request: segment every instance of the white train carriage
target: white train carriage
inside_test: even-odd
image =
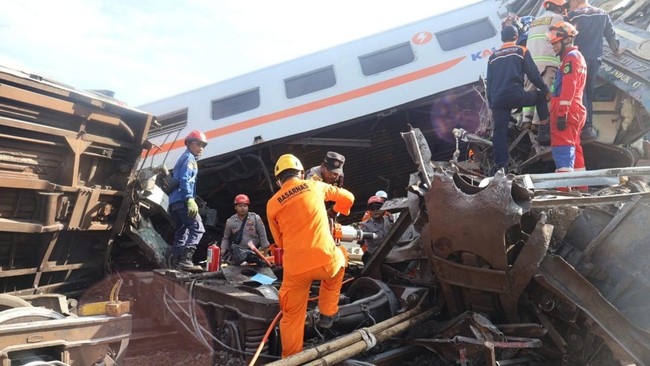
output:
[[[486,69],[486,62],[493,49],[500,44],[499,1],[486,0],[442,14],[257,71],[144,105],[138,108],[156,115],[161,126],[150,133],[150,140],[156,145],[147,158],[144,166],[156,166],[165,162],[170,166],[184,150],[183,137],[194,128],[205,132],[210,142],[202,158],[213,157],[246,148],[256,144],[265,143],[334,125],[360,117],[376,113],[450,89],[477,82]]]

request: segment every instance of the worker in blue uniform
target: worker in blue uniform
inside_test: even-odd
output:
[[[587,66],[587,70],[586,83],[584,91],[583,102],[587,111],[587,117],[581,135],[581,139],[582,143],[593,141],[597,138],[597,132],[593,127],[593,103],[597,72],[602,62],[601,59],[603,52],[603,37],[605,38],[615,57],[620,57],[621,51],[619,41],[613,27],[608,13],[604,10],[590,5],[587,0],[569,0],[566,4],[569,8],[567,19],[574,25],[578,32],[574,42],[585,59]]]
[[[207,136],[202,132],[194,129],[185,138],[186,151],[178,158],[173,170],[173,177],[178,183],[178,187],[171,193],[169,198],[171,215],[175,226],[175,232],[171,258],[171,266],[175,269],[194,272],[202,271],[201,267],[193,263],[192,258],[198,244],[205,230],[199,213],[199,209],[195,200],[196,194],[196,180],[198,172],[197,159],[207,145]]]
[[[547,101],[550,97],[549,89],[543,81],[530,53],[525,47],[516,44],[518,36],[516,27],[507,24],[501,31],[502,46],[491,55],[488,61],[487,78],[487,88],[486,92],[488,103],[491,109],[494,122],[493,141],[494,165],[489,174],[493,175],[497,170],[502,169],[507,173],[509,160],[508,143],[508,128],[512,110],[535,104],[540,121],[546,122],[549,116]],[[524,90],[524,74],[540,90]]]

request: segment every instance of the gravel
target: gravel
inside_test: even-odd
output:
[[[249,364],[246,362],[225,352],[218,352],[215,356],[214,363],[209,353],[202,348],[189,348],[174,349],[170,347],[145,353],[135,356],[129,356],[128,354],[121,364],[121,366],[149,366],[172,365],[195,366],[245,366]],[[258,361],[258,365],[263,364]]]

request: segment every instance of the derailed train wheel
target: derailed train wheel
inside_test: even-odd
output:
[[[369,277],[362,277],[355,280],[350,287],[346,294],[350,300],[350,303],[339,307],[340,318],[335,324],[336,329],[352,329],[361,326],[366,326],[375,324],[391,317],[395,315],[400,307],[399,301],[389,286],[382,282]]]
[[[30,303],[16,296],[5,294],[0,294],[0,312],[10,309],[14,308],[25,307],[33,307]]]
[[[104,365],[111,361],[109,354],[109,343],[94,344],[90,341],[82,345],[69,342],[69,338],[79,337],[79,332],[83,332],[68,324],[66,320],[79,319],[76,315],[65,315],[57,311],[43,307],[37,307],[22,299],[13,295],[1,294],[0,299],[0,345],[5,345],[5,349],[0,349],[8,359],[12,366],[44,364],[67,364],[65,363],[84,365]],[[56,341],[38,343],[39,334],[34,334],[34,329],[42,330],[46,337],[53,332],[57,332]],[[25,339],[31,339],[32,343],[25,343]],[[34,328],[35,324],[40,324],[38,328]]]

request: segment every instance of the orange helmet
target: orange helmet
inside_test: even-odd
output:
[[[550,5],[555,5],[561,8],[564,6],[565,2],[564,0],[545,0],[542,5],[542,7],[546,9]]]
[[[367,204],[367,206],[369,206],[374,203],[383,204],[384,202],[384,200],[380,197],[376,196],[372,196],[368,199]]]
[[[185,144],[187,144],[193,141],[199,141],[206,145],[208,143],[206,135],[201,131],[199,130],[192,130],[185,138]]]
[[[244,194],[240,194],[235,197],[234,202],[235,205],[240,204],[245,204],[250,205],[250,201],[248,196]]]
[[[547,34],[547,39],[551,44],[559,41],[563,39],[571,37],[575,37],[578,33],[577,29],[571,24],[565,21],[557,23],[549,28],[549,32]]]

